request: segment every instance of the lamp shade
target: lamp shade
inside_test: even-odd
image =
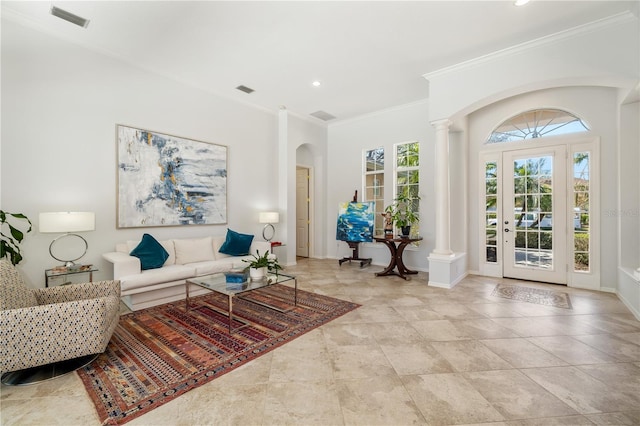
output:
[[[260,212],[259,215],[259,223],[271,224],[280,222],[279,221],[279,213],[277,212]]]
[[[88,231],[93,231],[95,228],[95,212],[46,212],[39,214],[39,231],[42,233],[64,233]]]

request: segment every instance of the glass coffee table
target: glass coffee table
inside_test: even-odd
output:
[[[294,283],[294,306],[297,306],[297,280],[295,276],[283,274],[268,274],[263,278],[259,280],[255,280],[249,279],[242,283],[227,283],[224,273],[214,274],[188,279],[185,284],[186,295],[185,300],[185,311],[190,311],[190,302],[189,289],[190,285],[196,285],[220,294],[226,295],[228,299],[229,334],[231,334],[247,326],[246,322],[237,320],[245,325],[232,330],[233,316],[233,298],[249,292],[275,284],[279,284],[291,281]],[[252,303],[257,303],[269,308],[276,310],[278,309],[270,305],[251,300]]]

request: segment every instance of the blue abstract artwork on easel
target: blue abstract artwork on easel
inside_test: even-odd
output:
[[[338,214],[336,239],[340,241],[355,242],[373,242],[374,212],[374,202],[344,202],[339,204],[339,210]]]

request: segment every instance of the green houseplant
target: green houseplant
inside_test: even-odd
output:
[[[282,269],[278,262],[275,254],[265,251],[262,256],[258,250],[256,250],[256,254],[252,254],[253,259],[249,260],[243,259],[243,262],[249,263],[250,273],[251,278],[259,278],[265,274],[263,273],[267,270],[278,274],[278,271]]]
[[[24,234],[30,232],[32,228],[32,224],[28,218],[24,214],[18,213],[11,213],[0,210],[0,258],[8,257],[14,266],[17,264],[23,259],[19,245],[24,238]],[[26,221],[28,224],[28,229],[23,232],[9,222],[10,218]],[[8,227],[8,233],[4,229]]]
[[[419,222],[419,214],[417,211],[417,203],[420,199],[419,195],[410,199],[406,194],[399,194],[392,204],[386,207],[385,212],[391,214],[391,218],[395,226],[401,229],[401,236],[408,236],[410,233],[410,229],[412,225]]]

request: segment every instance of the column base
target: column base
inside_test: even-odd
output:
[[[449,255],[441,255],[434,250],[428,257],[429,263],[429,279],[428,286],[451,289],[467,275],[466,253],[453,253]]]
[[[438,249],[436,248],[431,252],[430,257],[440,257],[449,258],[454,256],[455,254],[453,251],[449,250],[442,249]]]

